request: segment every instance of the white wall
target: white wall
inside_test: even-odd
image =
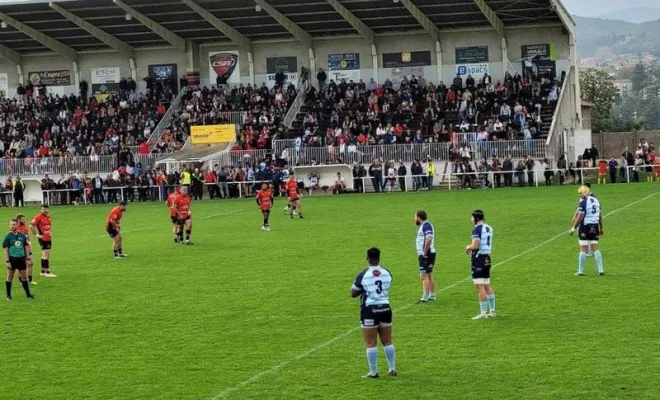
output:
[[[380,36],[376,38],[379,66],[382,62],[382,53],[395,52],[430,51],[433,66],[423,67],[426,81],[451,81],[456,74],[455,47],[487,45],[489,49],[489,68],[494,79],[502,79],[505,69],[511,72],[520,71],[521,46],[534,44],[553,43],[557,45],[557,73],[566,68],[569,52],[568,34],[560,27],[553,28],[507,29],[508,57],[511,64],[502,64],[501,41],[496,31],[454,32],[442,32],[442,67],[440,77],[437,70],[437,60],[434,40],[427,34],[404,34],[400,36]],[[365,39],[341,38],[333,39],[324,38],[313,40],[316,67],[327,69],[328,54],[356,52],[360,54],[361,76],[364,82],[375,76],[370,44]],[[290,40],[279,43],[253,44],[255,84],[259,85],[266,79],[266,57],[293,56],[298,57],[298,66],[309,67],[308,50],[302,43]],[[147,65],[152,64],[177,63],[180,76],[189,68],[187,55],[173,50],[137,50],[136,55],[138,83],[148,74]],[[81,77],[89,82],[92,67],[120,67],[122,76],[130,77],[129,60],[113,52],[98,54],[81,54],[79,62]],[[199,59],[200,77],[203,85],[210,83],[209,52],[239,50],[239,73],[244,84],[250,83],[250,77],[247,52],[230,45],[200,46]],[[26,80],[28,72],[65,69],[72,70],[71,64],[58,56],[25,56],[23,64]],[[10,96],[19,82],[15,64],[5,60],[0,60],[0,72],[8,73]],[[378,72],[379,82],[392,72],[381,67]],[[52,91],[73,92],[76,88],[51,88]]]

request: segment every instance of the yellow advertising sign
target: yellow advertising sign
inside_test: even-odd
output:
[[[222,124],[218,125],[211,125],[191,126],[191,144],[208,144],[225,143],[230,142],[235,139],[236,133],[236,128],[234,124]]]

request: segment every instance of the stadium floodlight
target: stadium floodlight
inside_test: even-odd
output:
[[[255,4],[255,12],[257,12],[257,13],[262,11],[262,7],[261,6],[257,4],[256,6]]]
[[[2,29],[6,29],[8,26],[6,22],[5,21],[1,21],[3,22],[0,22],[0,26]]]
[[[133,16],[130,13],[126,13],[125,16],[125,20],[128,21],[132,20]]]
[[[395,4],[400,2],[398,1],[400,0],[393,0],[393,4],[394,2]]]

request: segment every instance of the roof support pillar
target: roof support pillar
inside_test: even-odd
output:
[[[480,9],[493,28],[496,30],[501,37],[504,37],[505,31],[505,27],[502,21],[492,9],[486,2],[485,0],[474,0],[475,5]]]
[[[436,66],[437,70],[438,82],[443,82],[443,60],[442,47],[440,42],[436,40],[435,44],[436,58]]]
[[[375,35],[374,31],[370,28],[361,20],[355,16],[352,12],[347,9],[337,0],[327,0],[330,5],[362,36],[369,41],[370,44],[375,44]]]
[[[248,66],[249,72],[249,83],[253,85],[254,87],[255,83],[255,78],[254,63],[253,54],[251,48],[247,51]]]
[[[17,70],[18,80],[19,84],[23,85],[25,84],[24,80],[24,76],[23,69],[21,64],[16,64]]]
[[[22,61],[22,57],[21,54],[14,50],[4,45],[0,44],[0,57],[4,58],[18,65],[20,65]]]
[[[399,0],[401,4],[405,6],[413,17],[417,20],[427,33],[437,42],[441,42],[441,37],[439,29],[411,0]]]
[[[29,37],[47,47],[69,61],[77,61],[77,54],[76,50],[66,45],[19,21],[3,13],[0,13],[0,19]]]
[[[176,48],[180,52],[186,52],[186,40],[136,10],[120,0],[112,0],[116,5],[159,36]]]
[[[197,74],[196,76],[200,77],[200,58],[201,56],[200,51],[200,47],[198,43],[192,41],[188,41],[186,55],[188,60],[187,64],[186,73],[192,75]],[[213,84],[213,82],[210,83]]]
[[[264,0],[253,0],[255,4],[260,7],[288,31],[297,39],[306,45],[308,48],[312,48],[312,38],[310,34],[305,31],[299,26]]]
[[[508,53],[508,46],[506,38],[503,36],[501,39],[502,64],[502,75],[501,79],[503,80],[505,75],[508,70],[510,62],[509,60]]]
[[[80,76],[80,72],[78,67],[78,63],[75,61],[73,62],[72,63],[72,70],[74,77],[74,83],[77,89],[79,87],[81,81]]]
[[[314,72],[316,69],[315,51],[311,46],[308,50],[309,60],[310,76],[309,80],[313,85],[313,81],[312,80],[316,78],[314,77],[316,76]]]
[[[192,0],[180,0],[186,5],[201,16],[205,20],[223,34],[233,41],[233,43],[251,52],[251,40],[221,20],[204,8],[200,6]]]
[[[378,53],[377,48],[375,44],[371,44],[371,51],[373,67],[373,76],[375,81],[379,83],[379,70],[378,57]]]

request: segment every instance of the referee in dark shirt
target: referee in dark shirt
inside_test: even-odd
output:
[[[27,273],[27,266],[26,259],[27,255],[26,248],[28,240],[25,234],[17,230],[18,222],[15,218],[10,221],[10,230],[6,235],[3,241],[3,249],[5,260],[7,266],[6,293],[7,300],[12,300],[11,293],[13,280],[16,270],[18,272],[21,283],[28,299],[34,298],[30,291]]]

